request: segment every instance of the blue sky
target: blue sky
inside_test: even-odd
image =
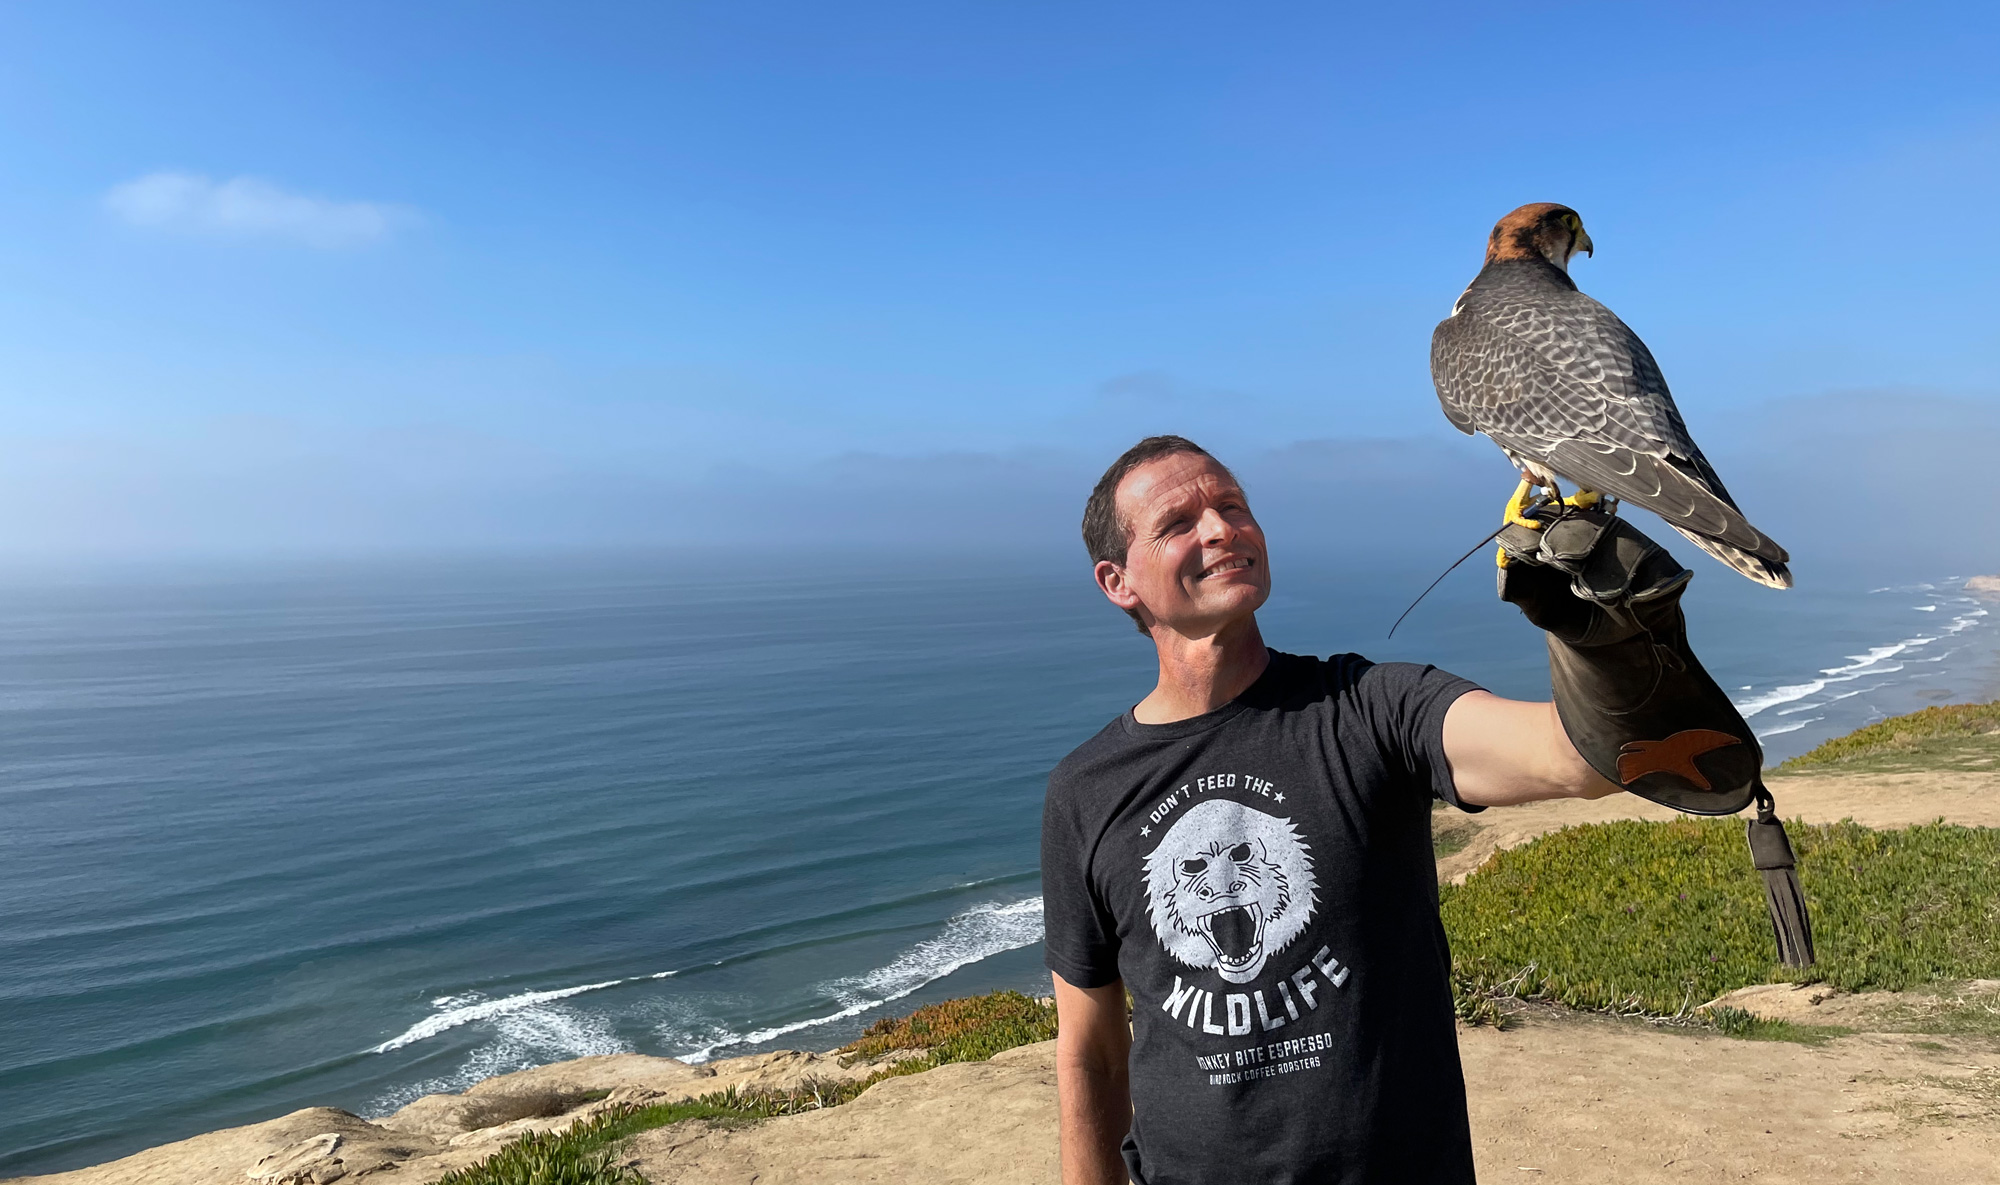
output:
[[[1443,436],[1426,369],[1429,330],[1474,271],[1492,220],[1521,201],[1560,200],[1579,208],[1600,250],[1574,274],[1648,339],[1710,454],[1758,459],[1793,408],[1832,396],[1945,401],[1986,432],[2000,387],[1994,277],[2000,270],[2000,10],[1987,6],[1041,4],[10,4],[0,12],[0,326],[0,491],[41,525],[0,524],[0,546],[593,541],[608,505],[774,480],[808,492],[861,452],[918,475],[1032,457],[1062,494],[1140,432],[1183,429],[1243,456],[1307,441]],[[727,506],[708,524],[642,514],[603,537],[681,539],[730,530]]]

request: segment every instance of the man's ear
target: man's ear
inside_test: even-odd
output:
[[[1094,567],[1094,578],[1106,597],[1116,606],[1129,613],[1143,607],[1140,598],[1127,581],[1125,568],[1110,561],[1098,561]]]

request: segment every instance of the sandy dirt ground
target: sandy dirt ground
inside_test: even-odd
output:
[[[1928,1037],[1855,1034],[1818,1047],[1740,1040],[1552,1011],[1529,1014],[1518,1029],[1461,1031],[1479,1176],[1484,1182],[1762,1182],[1773,1183],[1921,1182],[1936,1185],[1988,1185],[2000,1179],[2000,1047]],[[691,1125],[646,1134],[633,1147],[628,1161],[656,1185],[884,1185],[895,1182],[1055,1185],[1059,1182],[1053,1051],[1050,1043],[1009,1051],[987,1063],[957,1066],[883,1083],[845,1107],[734,1131],[713,1131]]]
[[[1513,1029],[1460,1031],[1481,1181],[1610,1182],[1923,1183],[1927,1185],[2000,1185],[2000,1041],[1990,1020],[1956,1034],[1897,1032],[1949,1005],[2000,1018],[2000,983],[1980,982],[1954,1003],[1912,993],[1841,997],[1822,987],[1765,986],[1731,994],[1727,1001],[1766,1016],[1855,1029],[1817,1045],[1756,1041],[1530,1006]],[[782,1087],[818,1077],[866,1074],[826,1056],[782,1051],[699,1067],[633,1054],[585,1059],[486,1080],[462,1095],[427,1097],[376,1123],[324,1107],[164,1146],[87,1170],[19,1180],[24,1185],[326,1185],[333,1181],[420,1185],[482,1157],[522,1131],[556,1129],[617,1104],[685,1097],[734,1085]],[[1059,1182],[1052,1042],[880,1083],[846,1106],[732,1129],[693,1122],[640,1135],[625,1155],[654,1185],[852,1185],[911,1182],[1016,1185]],[[2000,773],[1790,776],[1771,782],[1783,815],[1818,822],[1850,818],[1873,827],[1897,827],[1935,820],[2000,827]],[[1440,877],[1460,880],[1494,852],[1568,825],[1672,814],[1622,795],[1597,802],[1550,803],[1483,812],[1467,847],[1439,861]],[[613,1094],[558,1115],[511,1118],[513,1102],[586,1089]]]

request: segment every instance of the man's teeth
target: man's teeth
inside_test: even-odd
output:
[[[1204,570],[1203,576],[1208,576],[1231,570],[1248,567],[1252,563],[1247,557],[1224,562]]]

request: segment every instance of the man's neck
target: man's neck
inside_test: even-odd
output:
[[[1154,634],[1159,661],[1159,674],[1156,688],[1134,708],[1135,719],[1142,724],[1166,724],[1202,715],[1225,705],[1246,691],[1267,668],[1270,656],[1253,615],[1214,634],[1195,639],[1157,628]]]

